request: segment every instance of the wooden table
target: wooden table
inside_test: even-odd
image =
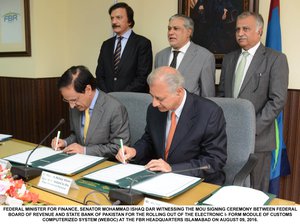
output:
[[[38,188],[39,177],[28,182],[29,189],[33,192],[38,193],[40,201],[50,205],[82,205],[86,195],[93,191],[88,188],[80,186],[76,189],[71,188],[68,194],[69,195],[65,195],[54,192],[47,190]],[[219,188],[220,186],[203,182],[192,188],[185,192],[173,198],[168,200],[164,199],[158,199],[172,204],[179,205],[193,205],[200,200],[213,192]],[[34,144],[18,140],[13,139],[8,141],[3,142],[0,146],[0,158],[1,158],[21,152],[33,149],[36,145]],[[76,175],[71,177],[75,180],[80,179],[84,175],[91,172],[114,164],[114,163],[109,161],[105,161]],[[110,205],[111,203],[102,195],[98,193],[94,193],[87,198],[94,201],[98,204],[103,205]],[[270,203],[270,205],[295,205],[295,202],[285,200],[277,198],[274,198]],[[143,206],[143,201],[139,204]]]

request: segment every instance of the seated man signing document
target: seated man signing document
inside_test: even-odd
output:
[[[71,132],[70,136],[65,139],[59,139],[58,141],[54,138],[51,144],[52,148],[63,150],[67,153],[78,153],[103,157],[114,158],[118,151],[120,139],[123,139],[124,144],[129,144],[130,135],[129,128],[128,115],[125,107],[115,99],[109,95],[96,88],[96,80],[87,68],[83,66],[73,66],[66,71],[60,78],[58,82],[58,87],[62,95],[64,101],[68,103],[70,107],[69,115],[70,117],[70,126]]]
[[[225,164],[227,156],[227,143],[225,119],[221,108],[213,102],[209,100],[190,93],[184,89],[184,78],[178,71],[170,67],[160,67],[155,70],[148,76],[147,81],[150,88],[150,93],[153,98],[152,104],[149,105],[147,113],[147,124],[142,138],[135,143],[133,147],[123,146],[115,157],[120,161],[128,161],[133,159],[135,163],[141,164],[145,164],[149,170],[166,172],[187,170],[181,174],[205,178],[206,182],[217,184],[223,184],[225,180],[225,174],[222,169]],[[210,169],[199,169],[201,167],[209,165]]]

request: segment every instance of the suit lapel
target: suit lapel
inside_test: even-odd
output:
[[[169,47],[164,53],[163,57],[162,58],[162,62],[160,66],[166,65],[169,66],[169,60],[171,52],[171,48]]]
[[[180,144],[189,132],[191,128],[192,128],[194,124],[193,120],[195,116],[195,114],[193,106],[193,100],[189,93],[187,93],[187,96],[186,101],[179,119],[177,124],[175,132],[171,145],[168,158],[170,158],[172,153]]]
[[[164,158],[165,151],[166,137],[165,138],[166,132],[166,128],[167,118],[168,112],[163,113],[161,112],[157,112],[161,114],[161,116],[158,116],[155,121],[156,125],[157,123],[155,130],[156,139],[158,139],[158,148],[161,149],[160,152],[161,153],[160,158]],[[163,125],[160,125],[161,124]]]
[[[104,108],[103,106],[104,102],[105,102],[103,98],[106,97],[102,94],[103,93],[99,91],[99,94],[93,110],[92,116],[90,121],[90,125],[89,126],[85,143],[87,145],[92,135],[92,133],[94,133],[97,126],[99,122],[101,122],[102,117],[104,112]]]
[[[228,86],[229,84],[228,91],[229,89],[228,97],[233,97],[233,88],[235,75],[235,71],[239,56],[241,52],[240,50],[238,51],[236,51],[233,56],[231,61],[230,62],[229,68],[228,70],[229,72],[225,75],[228,75],[229,76],[225,78],[228,79]]]
[[[111,63],[110,67],[111,66],[113,70],[114,66],[114,47],[115,45],[116,37],[111,38],[108,42],[108,50],[109,48],[108,52],[106,52],[108,55],[110,59],[111,60],[107,60]]]
[[[247,71],[243,82],[240,90],[239,95],[240,95],[247,85],[248,83],[251,79],[253,75],[254,74],[255,74],[258,69],[260,64],[261,64],[264,59],[264,55],[265,49],[263,45],[261,43],[255,54]]]
[[[74,122],[74,130],[78,130],[79,132],[79,136],[81,136],[80,143],[81,144],[83,144],[84,140],[83,139],[83,135],[81,134],[82,122],[83,112],[76,109],[72,109],[70,110],[74,110],[73,113],[72,112],[74,118],[73,119],[74,121],[78,121],[76,122]]]
[[[124,62],[127,57],[127,59],[129,58],[133,55],[132,51],[136,48],[135,47],[136,34],[132,31],[131,35],[129,37],[125,47],[122,54],[119,66],[119,69],[122,70],[122,67],[125,66]]]
[[[178,68],[179,72],[180,70],[182,74],[188,74],[189,72],[184,70],[189,70],[187,69],[191,66],[189,66],[191,62],[192,59],[196,57],[196,50],[194,46],[194,43],[192,42],[191,41],[190,45],[187,50]]]

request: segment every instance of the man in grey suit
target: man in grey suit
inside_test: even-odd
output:
[[[236,39],[241,48],[226,55],[223,60],[222,69],[218,94],[220,96],[240,98],[247,99],[252,102],[255,108],[256,116],[256,132],[255,153],[259,159],[258,163],[253,172],[252,179],[254,188],[264,191],[268,191],[269,180],[271,159],[271,152],[275,147],[276,140],[275,137],[275,119],[283,109],[287,98],[288,78],[289,69],[286,56],[281,53],[265,47],[260,41],[263,30],[263,18],[258,14],[250,12],[245,12],[238,16],[236,27]],[[242,70],[240,64],[244,64]],[[243,55],[246,55],[245,60],[243,59]]]
[[[157,53],[155,57],[155,63],[154,67],[157,68],[163,66],[169,65],[179,70],[184,77],[185,81],[185,88],[190,92],[205,97],[211,97],[215,96],[215,59],[213,54],[206,49],[190,41],[194,28],[194,24],[192,19],[183,15],[174,15],[169,19],[168,32],[168,39],[170,46]]]
[[[78,153],[97,156],[101,156],[110,158],[114,158],[119,148],[120,139],[123,139],[124,144],[128,144],[130,137],[128,115],[125,107],[114,98],[101,91],[96,88],[96,80],[87,68],[83,66],[72,66],[61,76],[58,82],[58,87],[65,102],[69,103],[70,109],[70,124],[71,132],[70,136],[65,139],[59,139],[56,146],[56,138],[53,139],[51,144],[53,148],[57,148],[67,153]]]

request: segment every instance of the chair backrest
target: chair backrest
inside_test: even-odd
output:
[[[225,185],[231,185],[233,182],[235,176],[241,169],[246,163],[248,159],[250,154],[254,152],[255,144],[256,117],[255,114],[254,107],[250,101],[243,99],[226,98],[222,98],[212,97],[213,98],[208,98],[218,104],[223,110],[226,122],[227,142],[227,161],[224,170],[226,174],[226,180]],[[244,184],[245,187],[250,187],[250,178],[249,176]]]
[[[109,94],[117,99],[121,103],[126,107],[128,114],[129,118],[129,122],[131,137],[131,144],[133,144],[138,140],[140,139],[144,132],[146,124],[146,119],[147,109],[149,105],[152,101],[152,98],[150,94],[143,93],[129,92],[111,92]]]

